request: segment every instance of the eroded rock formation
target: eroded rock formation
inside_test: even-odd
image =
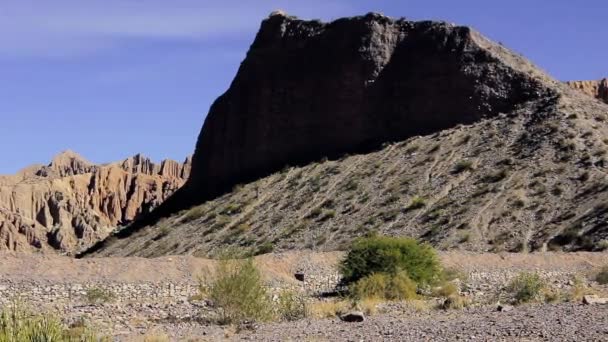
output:
[[[188,176],[190,165],[190,158],[183,164],[168,159],[158,164],[139,154],[121,162],[102,165],[94,165],[70,150],[55,156],[51,163],[45,166],[32,166],[12,176],[0,176],[0,249],[18,250],[58,250],[70,253],[85,247],[105,237],[112,229],[132,221],[141,215],[149,212],[179,188]]]
[[[583,92],[589,95],[608,103],[608,79],[606,78],[596,81],[575,81],[565,82],[570,86]]]

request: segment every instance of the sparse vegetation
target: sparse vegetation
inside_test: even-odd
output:
[[[86,289],[85,297],[88,303],[93,304],[99,304],[111,302],[115,300],[115,295],[111,291],[96,287]]]

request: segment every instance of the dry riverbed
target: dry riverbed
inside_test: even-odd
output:
[[[608,262],[608,253],[483,254],[451,252],[440,254],[444,265],[462,273],[462,292],[473,302],[473,306],[460,310],[442,310],[436,308],[436,301],[415,305],[404,303],[382,304],[362,323],[346,323],[337,318],[309,318],[293,322],[269,323],[232,327],[220,326],[210,321],[213,310],[206,301],[196,299],[198,284],[212,274],[215,263],[209,260],[182,256],[173,256],[154,259],[134,258],[105,258],[76,260],[65,257],[34,255],[0,254],[0,305],[17,299],[38,309],[55,312],[68,323],[86,321],[101,333],[118,341],[144,340],[146,336],[165,336],[170,340],[240,340],[297,341],[460,340],[608,340],[608,305],[585,305],[578,301],[518,306],[506,312],[496,312],[496,302],[507,300],[502,292],[508,281],[522,271],[538,273],[556,293],[571,296],[578,286],[603,296],[607,289],[593,281],[594,273]],[[272,291],[287,288],[309,296],[330,290],[339,278],[335,267],[343,254],[339,253],[292,252],[259,256],[256,261]],[[91,298],[92,293],[108,294],[108,298]],[[304,275],[304,282],[294,279],[295,272]]]

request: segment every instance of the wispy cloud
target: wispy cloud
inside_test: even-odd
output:
[[[120,40],[129,39],[201,39],[233,35],[256,30],[260,20],[271,11],[278,8],[303,16],[330,18],[348,11],[349,6],[347,1],[241,1],[232,0],[216,1],[186,0],[57,0],[50,1],[16,0],[3,0],[0,4],[0,55],[5,56],[37,56],[58,57],[94,53],[116,47]]]

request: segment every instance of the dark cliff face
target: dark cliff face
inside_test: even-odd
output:
[[[273,15],[264,21],[258,34],[228,91],[214,103],[205,122],[197,143],[191,176],[181,200],[188,203],[200,202],[229,190],[236,184],[253,180],[289,165],[301,164],[327,157],[366,151],[383,143],[429,133],[513,110],[519,104],[537,97],[546,90],[524,72],[507,66],[478,44],[471,29],[442,23],[395,20],[375,14],[339,20],[326,24],[316,21],[304,21],[281,15]]]

